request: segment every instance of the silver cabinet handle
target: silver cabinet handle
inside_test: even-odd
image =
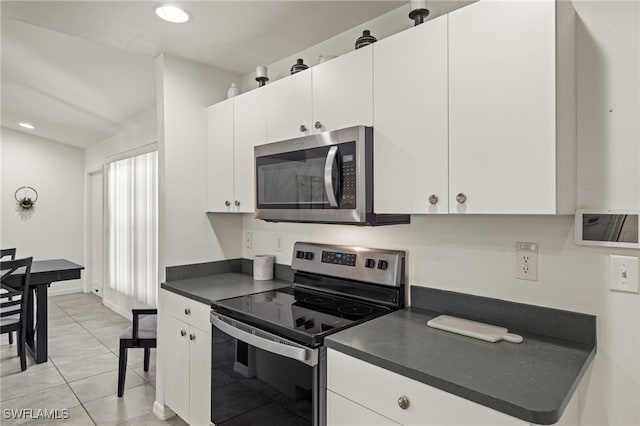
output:
[[[235,207],[240,206],[240,202],[237,200],[235,200],[234,205],[237,206]]]
[[[406,410],[410,405],[410,401],[407,397],[403,395],[398,398],[398,404],[401,409]]]
[[[231,205],[230,201],[225,201],[225,206],[229,207]]]
[[[314,123],[314,127],[317,129],[321,129],[322,126],[321,122],[317,121]]]
[[[191,341],[195,340],[195,336],[194,334],[190,334],[189,337],[189,338]]]
[[[325,190],[330,207],[338,207],[338,202],[336,198],[336,191],[333,185],[332,178],[334,166],[336,162],[336,158],[338,150],[338,146],[332,146],[329,150],[326,158],[324,170],[324,178]]]
[[[467,198],[465,194],[463,193],[458,193],[456,196],[456,201],[460,204],[462,204],[466,202]]]
[[[428,198],[429,203],[433,205],[437,204],[438,202],[438,198],[435,194],[431,194]]]
[[[191,312],[189,308],[185,308],[184,311],[185,315],[190,315]]]
[[[304,132],[303,133],[307,131],[307,127],[303,124],[299,127],[300,132]]]
[[[180,335],[184,337],[186,335],[186,331],[185,330],[181,330],[180,333]]]

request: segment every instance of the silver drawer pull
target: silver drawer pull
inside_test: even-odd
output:
[[[466,202],[467,198],[465,194],[463,193],[458,193],[456,196],[456,201],[460,204],[462,204]]]
[[[410,400],[404,395],[398,398],[398,404],[401,409],[406,410],[410,405]]]

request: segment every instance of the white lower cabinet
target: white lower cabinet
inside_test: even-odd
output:
[[[202,325],[203,319],[198,316],[192,316],[200,311],[205,305],[168,292],[162,292],[164,304],[174,303],[163,310],[163,345],[165,357],[165,404],[190,425],[195,426],[210,425],[210,418],[211,338],[211,332],[193,324]],[[182,312],[173,308],[176,301],[180,301],[180,306],[190,305],[196,309],[186,308],[189,314],[185,314],[186,318],[172,316],[171,312]]]
[[[328,418],[328,426],[333,426],[350,424],[359,425],[358,421],[370,418],[374,424],[392,425],[397,424],[405,425],[440,426],[448,425],[491,426],[527,426],[529,423],[457,396],[451,394],[336,351],[329,349],[327,357]],[[331,394],[344,398],[339,400]]]

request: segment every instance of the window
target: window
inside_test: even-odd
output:
[[[158,159],[157,150],[133,157],[109,163],[107,167],[107,223],[108,229],[107,246],[107,280],[109,287],[119,292],[132,297],[145,304],[155,306],[157,301],[158,241]]]

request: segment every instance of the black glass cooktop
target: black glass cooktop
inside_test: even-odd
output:
[[[294,286],[286,288],[222,300],[213,304],[213,311],[253,325],[299,342],[306,345],[314,347],[322,344],[324,336],[391,311],[391,308]]]

